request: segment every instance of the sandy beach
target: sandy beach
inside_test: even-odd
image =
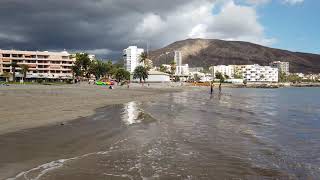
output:
[[[148,101],[152,99],[157,99],[156,95],[171,92],[181,91],[182,87],[171,87],[167,85],[154,85],[141,87],[140,85],[132,85],[129,90],[127,87],[116,87],[111,90],[106,87],[102,87],[90,85],[70,85],[56,86],[34,85],[12,85],[8,87],[0,86],[0,134],[4,134],[21,130],[60,123],[83,117],[89,116],[93,114],[95,109],[113,104],[121,104],[132,101]]]

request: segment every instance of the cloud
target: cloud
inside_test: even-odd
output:
[[[148,42],[152,48],[158,48],[178,40],[189,38],[209,38],[239,40],[248,41],[265,45],[271,45],[276,39],[266,37],[263,26],[260,22],[254,5],[243,5],[237,4],[232,0],[141,0],[95,0],[91,1],[83,0],[78,0],[76,4],[73,0],[50,0],[46,1],[40,0],[27,1],[13,0],[0,0],[0,22],[3,24],[0,27],[0,49],[12,48],[16,49],[57,50],[87,50],[91,53],[99,54],[107,56],[121,53],[122,49],[134,44],[144,48]],[[218,8],[217,12],[213,13],[213,8]]]
[[[300,4],[304,2],[304,0],[283,0],[284,2],[284,3],[292,5]]]
[[[272,1],[270,0],[247,0],[245,1],[249,4],[256,5],[261,5],[266,4]]]
[[[112,53],[112,51],[108,49],[95,49],[91,50],[86,50],[84,51],[90,54],[99,55],[107,55]]]

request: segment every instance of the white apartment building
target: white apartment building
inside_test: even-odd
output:
[[[234,76],[234,74],[235,70],[233,65],[217,65],[219,66],[214,66],[209,68],[209,71],[210,69],[213,73],[214,78],[215,77],[217,73],[221,73],[222,75],[227,76],[230,78],[233,78]]]
[[[174,61],[176,64],[176,66],[182,66],[182,52],[180,51],[175,51],[174,54]]]
[[[270,66],[261,66],[257,64],[253,64],[255,65],[235,65],[235,69],[236,73],[242,74],[242,75],[247,82],[278,82],[278,68],[274,68]]]
[[[289,62],[274,61],[270,63],[270,66],[274,68],[278,68],[279,72],[286,73],[284,74],[289,75]]]
[[[188,76],[189,74],[189,68],[188,64],[183,64],[185,65],[177,66],[176,67],[175,75],[178,76]]]
[[[140,62],[140,56],[144,51],[144,49],[141,49],[136,46],[129,46],[128,48],[123,50],[123,57],[125,62],[125,66],[126,70],[132,73],[133,73],[136,67],[140,65],[144,65],[144,64]]]
[[[30,68],[26,75],[26,79],[35,79],[39,78],[54,79],[72,79],[72,66],[74,65],[75,59],[70,57],[69,53],[65,51],[61,52],[35,51],[29,51],[7,50],[0,50],[0,75],[4,73],[13,73],[11,65],[12,62],[16,62],[18,66],[16,69],[16,77],[21,79],[22,75],[20,65],[26,65]]]
[[[182,64],[182,52],[180,51],[175,51],[174,54],[174,61],[176,65],[176,69],[175,74],[177,76],[188,76],[189,74],[189,65],[187,64]]]
[[[204,70],[204,68],[202,67],[192,67],[194,68],[189,68],[189,71],[192,72],[203,72]]]

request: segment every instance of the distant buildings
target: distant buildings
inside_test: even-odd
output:
[[[176,66],[176,68],[175,75],[178,76],[188,76],[189,74],[189,68],[188,64],[185,64],[181,66]]]
[[[214,78],[215,77],[217,73],[221,73],[223,75],[228,77],[229,78],[233,78],[234,76],[234,71],[235,73],[234,66],[232,65],[217,65],[219,66],[214,66],[209,68],[209,69],[213,74]]]
[[[144,49],[137,48],[137,46],[129,46],[128,48],[123,50],[123,57],[125,62],[125,66],[126,70],[132,73],[133,73],[136,67],[140,65],[142,65],[144,64],[140,62],[140,56],[144,51]]]
[[[187,64],[182,64],[182,52],[180,51],[175,51],[174,61],[176,65],[175,75],[178,76],[188,76],[189,74],[189,65]]]
[[[174,61],[177,67],[178,66],[182,66],[182,52],[180,51],[175,51],[174,54],[175,54],[174,57]]]
[[[274,68],[270,66],[261,66],[256,64],[252,65],[223,65],[213,66],[208,69],[213,73],[214,78],[218,72],[225,76],[225,78],[230,79],[242,79],[247,81],[248,82],[278,82],[278,68]]]
[[[36,51],[29,51],[7,50],[0,50],[0,74],[7,73],[13,74],[11,63],[16,62],[18,66],[16,69],[16,78],[18,79],[23,77],[19,65],[27,65],[29,70],[26,74],[26,79],[37,79],[41,78],[52,79],[72,79],[72,66],[74,65],[75,59],[70,57],[71,54],[65,51],[61,52]]]
[[[255,65],[235,65],[235,74],[240,74],[243,78],[245,80],[248,82],[278,82],[278,68],[274,68],[270,66],[261,66],[257,64],[253,64]]]
[[[204,70],[204,68],[202,67],[192,67],[194,68],[189,68],[189,72],[203,72]]]
[[[289,75],[289,62],[274,61],[270,63],[270,66],[274,68],[278,68],[279,72],[286,73],[284,74]]]

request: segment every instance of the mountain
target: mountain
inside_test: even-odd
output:
[[[320,55],[307,53],[295,52],[271,48],[247,42],[235,41],[227,41],[212,39],[189,39],[175,42],[163,48],[156,50],[150,52],[150,57],[152,60],[154,65],[158,66],[162,64],[168,64],[174,60],[174,51],[181,51],[183,58],[183,64],[189,64],[190,67],[208,67],[214,65],[223,65],[234,64],[239,65],[252,64],[269,65],[270,62],[275,61],[288,61],[290,64],[290,72],[316,73],[320,73]]]

